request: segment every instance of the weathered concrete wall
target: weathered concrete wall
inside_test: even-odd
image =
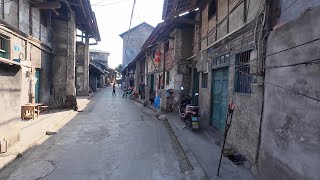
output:
[[[248,50],[252,50],[251,59],[256,58],[256,53],[254,45],[254,31],[255,25],[254,20],[262,0],[250,1],[250,4],[245,4],[248,8],[246,26],[244,26],[245,14],[244,12],[245,6],[243,1],[225,20],[225,18],[228,14],[236,5],[240,1],[234,0],[227,1],[219,0],[217,3],[217,13],[210,19],[208,19],[208,6],[203,9],[202,14],[202,23],[201,25],[202,35],[201,49],[204,50],[210,46],[208,50],[204,51],[196,56],[195,59],[198,61],[196,66],[201,73],[200,78],[199,99],[201,122],[201,126],[207,127],[210,123],[212,109],[211,104],[213,100],[211,93],[212,86],[212,59],[226,54],[230,54],[230,61],[228,67],[229,71],[228,84],[228,104],[233,99],[236,105],[236,110],[233,117],[234,118],[233,123],[229,132],[227,143],[244,155],[250,162],[254,163],[255,161],[258,144],[259,129],[262,106],[262,87],[252,84],[252,94],[247,94],[233,93],[234,89],[235,63],[235,58],[237,54]],[[204,73],[208,73],[208,88],[202,88],[201,85],[202,77]],[[257,28],[257,32],[261,30],[260,23]],[[215,28],[219,26],[216,32]],[[251,69],[255,69],[254,65]]]
[[[89,54],[89,58],[90,60],[94,60],[102,63],[108,67],[108,58],[110,54],[110,53],[102,51],[92,50],[90,50]]]
[[[1,18],[12,25],[20,30],[27,35],[30,35],[39,40],[43,43],[50,47],[51,47],[51,35],[52,31],[51,24],[49,24],[46,26],[41,24],[40,21],[40,10],[36,8],[34,8],[30,7],[30,2],[27,0],[11,0],[7,2],[6,2],[2,4],[1,2],[0,6]],[[30,14],[32,18],[30,22]],[[4,10],[3,14],[2,15],[3,8]]]
[[[320,1],[318,0],[309,0],[299,1],[295,2],[291,0],[280,0],[279,2],[279,6],[281,10],[281,12],[280,10],[281,15],[278,21],[278,24],[281,24],[288,21],[293,20],[297,18],[303,14],[308,8],[317,7],[315,6],[320,6]]]
[[[19,14],[18,13],[18,0],[11,0],[13,1],[9,1],[5,3],[4,4],[4,20],[6,21],[15,27],[19,28],[18,27],[19,22],[18,21],[19,19],[17,18]]]
[[[2,103],[0,105],[0,112],[1,116],[0,123],[0,139],[7,138],[10,147],[14,143],[19,140],[19,127],[17,123],[19,119],[20,113],[20,105],[21,87],[21,78],[22,72],[20,66],[13,66],[7,65],[0,63],[0,95]]]
[[[255,19],[260,6],[260,13],[262,10],[262,3],[261,5],[262,0],[247,1],[246,7],[243,1],[232,13],[231,11],[237,4],[240,1],[236,0],[231,0],[227,1],[223,0],[217,0],[217,13],[212,17],[208,20],[208,5],[203,9],[202,14],[201,35],[202,39],[201,44],[201,49],[204,49],[211,45],[216,41],[219,40],[228,34],[236,30],[244,25],[244,20],[245,20],[244,16],[247,15],[246,22],[248,23]],[[249,8],[248,9],[247,14],[244,13],[245,7]],[[230,12],[230,16],[227,16],[229,13]]]
[[[40,102],[42,102],[50,105],[50,99],[52,100],[51,92],[50,89],[52,85],[52,70],[51,72],[52,66],[51,55],[40,49],[38,43],[33,44],[32,40],[24,38],[20,36],[22,32],[17,32],[9,29],[0,30],[1,35],[6,37],[10,40],[9,47],[9,55],[8,59],[14,59],[20,61],[22,64],[32,66],[32,68],[22,67],[0,63],[0,96],[3,97],[3,102],[0,106],[0,114],[2,114],[2,118],[0,120],[0,139],[5,138],[9,140],[9,146],[10,146],[19,140],[19,134],[20,128],[19,124],[20,116],[20,106],[27,103],[33,102],[35,86],[35,82],[32,80],[35,74],[35,69],[40,69],[41,74],[40,85]],[[1,12],[1,17],[6,21],[15,27],[19,28],[25,35],[30,35],[30,27],[36,28],[37,24],[29,24],[29,1],[25,0],[21,0],[19,2],[15,0],[6,2],[0,6],[4,8],[4,17]],[[36,23],[40,16],[38,16],[36,20],[31,22]],[[18,9],[18,3],[19,5],[19,12]]]
[[[250,94],[233,93],[234,88],[235,66],[235,58],[237,54],[248,50],[252,50],[251,59],[255,59],[253,35],[255,25],[254,21],[245,27],[231,35],[229,40],[222,41],[217,43],[206,51],[208,56],[203,56],[203,67],[198,70],[202,72],[200,80],[200,85],[203,73],[208,73],[208,88],[200,88],[199,99],[201,122],[202,126],[208,126],[210,123],[212,109],[211,104],[212,100],[213,102],[211,88],[212,90],[212,59],[229,53],[230,57],[228,84],[228,102],[229,104],[233,98],[236,108],[233,117],[233,123],[228,133],[227,143],[244,155],[250,162],[254,163],[258,144],[259,129],[262,104],[262,87],[252,84],[252,93]],[[231,96],[234,94],[234,97]]]
[[[40,72],[41,70],[40,89],[40,102],[48,105],[51,106],[51,104],[54,104],[53,93],[53,59],[51,55],[43,51],[41,53],[41,67]]]
[[[208,13],[208,8],[210,7],[206,6],[201,13],[202,20],[201,21],[201,28],[200,26],[201,32],[201,38],[202,40],[200,42],[200,46],[201,50],[206,48],[208,45],[208,41],[206,37],[208,34],[209,30]],[[217,18],[215,17],[213,18],[211,19],[213,19]],[[212,29],[214,28],[213,26]]]
[[[199,90],[199,98],[198,102],[200,109],[201,124],[200,122],[201,127],[208,127],[210,124],[211,105],[211,98],[208,97],[211,97],[211,87],[212,79],[211,81],[212,76],[211,73],[207,73],[208,75],[208,84],[207,88],[202,88],[200,85]],[[205,73],[201,73],[199,80],[200,80],[200,84],[202,82],[203,74]]]
[[[227,16],[228,12],[228,1],[222,0],[218,0],[217,3],[217,10],[218,8],[217,15],[217,23],[221,23],[221,25],[219,26],[217,26],[217,39],[219,39],[226,35],[228,32],[228,21],[221,22]],[[233,0],[235,1],[237,0]]]
[[[315,180],[320,178],[319,164],[320,154],[320,141],[319,137],[320,131],[320,125],[319,121],[320,113],[320,103],[284,89],[279,88],[266,83],[265,86],[264,113],[263,117],[261,147],[259,162],[260,179],[278,179],[289,180],[311,179]],[[267,55],[308,42],[320,37],[320,9],[319,7],[307,12],[301,17],[288,23],[272,32],[268,39],[268,50]],[[320,85],[319,81],[320,73],[320,64],[311,64],[309,65],[300,65],[289,67],[267,69],[266,74],[266,81],[273,83],[315,98],[320,99]],[[319,58],[320,54],[319,50],[320,42],[316,41],[294,49],[268,57],[266,61],[266,66],[280,66],[304,62]]]
[[[38,39],[40,39],[40,13],[39,9],[35,8],[33,8],[31,9],[32,19],[32,36]]]
[[[55,19],[53,21],[53,46],[55,50],[56,54],[54,57],[53,72],[54,76],[53,80],[54,84],[54,91],[55,107],[64,108],[66,102],[69,106],[75,94],[75,62],[76,40],[76,32],[74,15],[70,12],[70,20],[66,21]]]
[[[19,3],[19,29],[23,32],[27,34],[31,33],[30,32],[29,14],[29,1],[27,0],[20,0]]]
[[[76,64],[76,76],[77,84],[76,82],[77,95],[81,96],[85,96],[89,95],[89,64],[88,47],[88,43],[77,42],[77,50],[76,57],[77,55]]]
[[[144,43],[152,32],[154,28],[152,28],[149,26],[144,24],[140,26],[123,35],[122,40],[123,38],[123,58],[122,63],[125,68],[137,55],[138,55],[141,50],[141,46],[142,47]],[[128,39],[128,35],[129,37],[129,42]]]

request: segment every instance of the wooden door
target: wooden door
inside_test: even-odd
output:
[[[228,68],[226,67],[227,68],[222,68],[213,70],[212,77],[212,83],[211,104],[211,120],[210,124],[215,127],[222,133],[224,133],[224,131],[227,115],[227,105],[228,85]]]

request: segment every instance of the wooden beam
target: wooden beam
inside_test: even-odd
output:
[[[3,58],[0,57],[0,62],[11,65],[15,64],[14,65],[22,66],[26,67],[31,68],[31,66],[21,64],[21,63],[16,62],[12,60],[10,60]]]
[[[36,3],[32,3],[32,6],[39,9],[60,9],[61,7],[61,6],[60,2],[56,1],[58,2],[48,2]]]
[[[199,21],[191,20],[186,18],[180,17],[179,17],[175,19],[176,22],[181,23],[189,24],[194,25],[200,25],[200,22]]]

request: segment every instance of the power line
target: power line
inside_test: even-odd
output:
[[[90,6],[93,6],[106,6],[116,4],[127,1],[130,1],[128,0],[121,0],[119,1],[113,2],[105,4],[102,4],[100,5],[100,2],[99,4],[97,3]]]
[[[126,54],[129,41],[130,35],[131,26],[134,12],[135,4],[136,4],[136,0],[134,0],[133,7],[132,8],[130,20],[128,34],[126,44],[124,56],[126,57]]]
[[[290,6],[292,6],[298,1],[300,0],[296,0],[292,3],[285,9],[280,13],[280,15],[284,13],[286,11],[292,7]]]
[[[130,1],[128,0],[119,0],[121,1],[117,1],[105,4],[99,4],[104,1],[101,1],[97,3],[90,5],[83,5],[75,3],[69,2],[70,5],[75,6],[88,6],[86,7],[90,6],[93,7],[91,6],[97,7],[102,6],[100,7],[107,6],[120,3],[127,1]]]
[[[299,47],[315,42],[320,40],[320,38],[316,38],[316,39],[300,44],[283,50],[273,53],[269,54],[270,55],[262,56],[263,57],[253,59],[247,62],[249,63],[245,64],[241,64],[244,65],[248,65],[253,66],[249,64],[251,63],[249,62],[257,61],[257,60],[272,56],[277,54],[291,50],[296,48]],[[320,59],[313,59],[315,60],[311,60],[306,62],[293,64],[291,65],[283,65],[283,67],[289,66],[293,66],[301,64],[310,64],[310,63],[314,64],[314,61],[318,61]],[[175,67],[177,65],[179,65],[180,61],[176,61],[172,66],[171,69]],[[273,69],[271,68],[278,68],[281,66],[271,66],[267,68]],[[208,58],[206,61],[203,62],[207,63],[212,60]],[[256,67],[260,67],[262,66],[258,66]]]
[[[280,68],[289,67],[301,65],[305,65],[318,64],[320,63],[320,58],[316,58],[316,59],[311,60],[299,63],[289,64],[285,65],[269,66],[258,66],[252,65],[248,63],[243,63],[242,65],[238,65],[235,67],[249,67],[247,66],[254,67],[259,67],[267,69],[273,69]]]
[[[285,49],[282,50],[274,53],[272,53],[262,57],[253,59],[248,62],[251,62],[256,61],[261,59],[269,57],[277,54],[291,50],[305,45],[315,42],[320,40],[320,38],[315,38],[317,39],[314,39],[310,41],[304,42],[306,43],[299,44],[295,46]]]
[[[315,101],[320,102],[320,99],[318,99],[314,97],[304,94],[298,91],[293,90],[287,87],[281,86],[271,82],[264,80],[261,81],[267,84],[269,84],[276,87],[289,91],[298,95],[300,95],[304,97],[308,98]],[[235,70],[237,71],[252,78],[255,77],[251,75],[237,69]]]

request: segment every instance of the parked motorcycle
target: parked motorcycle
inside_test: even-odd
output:
[[[180,99],[181,97],[180,103],[179,107],[178,105],[180,116],[181,116],[181,120],[185,121],[186,125],[186,127],[191,127],[193,131],[194,130],[198,130],[200,128],[199,123],[199,106],[195,106],[191,105],[192,99],[192,98],[190,95],[183,92],[184,88],[182,87],[181,86]],[[198,92],[194,95],[198,96]]]

